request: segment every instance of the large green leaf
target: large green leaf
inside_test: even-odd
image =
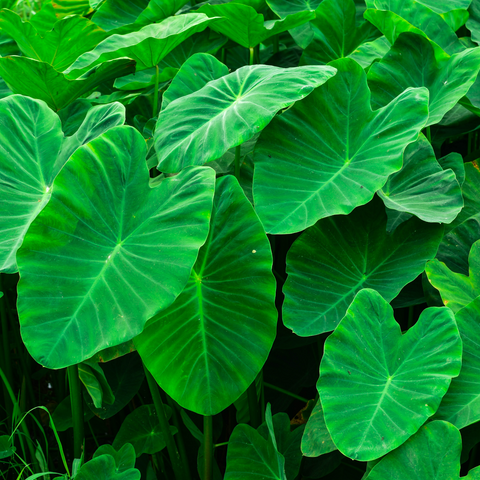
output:
[[[472,245],[469,256],[469,276],[453,272],[442,262],[436,259],[429,261],[426,267],[426,272],[429,282],[440,292],[443,302],[455,313],[467,305],[480,295],[480,239]]]
[[[480,44],[480,0],[473,0],[470,6],[469,11],[469,18],[465,26],[471,31],[471,39],[478,44]]]
[[[268,427],[268,439],[266,439],[258,432],[253,428],[245,424],[240,424],[236,426],[229,440],[227,455],[227,465],[224,480],[244,480],[247,478],[250,480],[287,480],[285,469],[285,459],[282,454],[278,451],[272,420],[271,412],[269,403],[266,413],[266,419]]]
[[[155,143],[159,164],[158,168],[165,172],[177,172],[188,165],[200,165],[219,158],[229,149],[247,141],[266,126],[278,111],[305,97],[315,88],[324,83],[337,72],[334,68],[314,66],[284,69],[265,65],[256,65],[243,67],[228,75],[211,82],[196,92],[171,102],[159,115],[155,133]]]
[[[314,33],[313,40],[304,51],[302,55],[301,64],[325,64],[331,61],[341,58],[346,57],[351,53],[360,45],[375,35],[376,28],[371,24],[367,22],[362,23],[358,28],[356,25],[356,10],[354,0],[324,0],[316,10],[316,18],[311,22],[314,27]]]
[[[307,422],[302,439],[301,446],[302,453],[307,457],[317,457],[324,454],[329,453],[337,449],[326,426],[321,400],[319,398]]]
[[[110,455],[114,457],[117,471],[122,472],[134,467],[136,458],[134,447],[130,443],[126,443],[117,451],[109,444],[104,444],[97,448],[93,456],[93,458],[106,454]]]
[[[160,451],[167,446],[155,409],[153,405],[142,405],[136,409],[125,418],[112,444],[113,448],[118,450],[127,444],[132,444],[135,449],[135,453],[137,457],[145,453],[152,455]],[[168,420],[172,413],[170,407],[166,405],[164,407]],[[173,435],[177,433],[177,428],[170,425],[170,430]]]
[[[39,33],[31,23],[22,21],[20,16],[9,10],[0,10],[0,29],[13,38],[24,55],[50,64],[58,71],[63,71],[75,61],[81,54],[92,49],[106,37],[106,33],[91,21],[83,17],[77,16],[69,16],[55,23],[51,31]]]
[[[400,171],[391,175],[379,194],[387,207],[400,212],[407,212],[415,215],[423,221],[437,223],[449,223],[453,221],[463,207],[462,193],[455,174],[451,169],[443,170],[435,158],[434,151],[427,139],[421,134],[417,141],[409,145],[405,151],[403,160],[404,164]]]
[[[20,275],[18,308],[23,340],[33,357],[43,365],[57,368],[81,362],[104,348],[125,342],[141,332],[148,318],[172,303],[185,285],[200,247],[206,239],[213,192],[213,170],[206,168],[191,168],[172,178],[166,179],[154,188],[150,188],[148,170],[145,160],[146,146],[142,136],[131,127],[116,127],[76,151],[56,178],[49,203],[32,223],[17,256]]]
[[[429,91],[429,118],[426,126],[438,123],[442,118],[468,91],[474,82],[480,69],[480,49],[469,49],[449,57],[445,54],[441,61],[435,58],[435,52],[430,42],[425,38],[417,34],[407,32],[400,35],[395,42],[390,51],[383,59],[373,65],[368,72],[368,81],[372,94],[372,106],[379,108],[388,104],[398,95],[409,87],[426,87]]]
[[[109,61],[91,69],[83,77],[74,79],[63,73],[58,72],[50,64],[25,57],[15,56],[0,57],[0,75],[13,92],[42,100],[52,109],[57,111],[67,106],[81,96],[89,92],[101,83],[132,73],[135,69],[135,61],[125,58]]]
[[[195,33],[203,31],[207,26],[217,19],[209,19],[206,15],[195,13],[168,18],[159,24],[148,25],[136,32],[123,35],[116,34],[109,37],[99,44],[95,49],[80,56],[65,72],[76,78],[89,70],[94,66],[113,59],[128,57],[136,60],[136,70],[138,71],[157,66],[163,58],[186,39]]]
[[[375,460],[396,448],[416,432],[425,421],[435,413],[451,382],[451,378],[457,376],[461,368],[462,344],[453,314],[450,309],[432,307],[423,311],[416,324],[403,335],[393,315],[393,309],[376,290],[364,289],[358,293],[341,322],[326,341],[320,368],[318,388],[323,407],[327,427],[337,448],[346,456],[361,461]]]
[[[437,13],[446,13],[453,10],[457,10],[461,9],[465,10],[469,7],[473,0],[418,0],[418,2],[428,7],[432,10]]]
[[[207,15],[212,18],[223,17],[222,21],[219,21],[211,25],[212,29],[224,35],[244,47],[249,48],[253,48],[267,39],[272,36],[297,27],[316,17],[314,11],[303,11],[292,14],[278,20],[272,20],[264,21],[264,16],[257,13],[253,7],[236,3],[227,3],[216,5],[204,5],[198,11]]]
[[[455,425],[459,429],[463,428],[480,420],[480,379],[478,373],[480,366],[480,359],[478,345],[478,341],[480,333],[480,325],[478,320],[480,316],[480,297],[478,297],[454,315],[459,329],[463,345],[462,367],[459,376],[453,380],[448,392],[443,399],[437,412],[435,418],[448,421]]]
[[[105,0],[92,18],[94,22],[106,31],[116,30],[118,32],[138,29],[142,26],[152,23],[156,23],[175,14],[178,10],[186,4],[188,0]]]
[[[142,333],[134,341],[145,364],[162,388],[181,405],[190,410],[206,415],[213,415],[223,410],[237,399],[254,380],[267,358],[275,337],[277,314],[274,304],[275,294],[275,281],[271,272],[272,262],[270,246],[263,229],[251,206],[234,177],[226,176],[217,181],[210,231],[207,241],[200,251],[186,288],[171,306],[151,319]]]
[[[283,322],[299,336],[309,336],[333,330],[342,318],[356,293],[363,288],[374,288],[388,301],[393,300],[405,285],[414,280],[424,270],[426,261],[434,257],[442,237],[443,227],[433,224],[426,224],[415,218],[403,223],[392,234],[386,231],[386,216],[382,202],[377,197],[371,204],[357,209],[347,216],[336,216],[324,219],[308,229],[293,245],[287,255],[287,279],[284,286]]]
[[[393,44],[398,35],[404,31],[413,31],[420,30],[426,37],[439,46],[450,55],[464,50],[465,48],[461,43],[455,33],[441,16],[427,7],[414,0],[365,0],[368,8],[365,14],[365,18],[376,26]],[[376,11],[369,9],[377,9],[377,13]],[[402,20],[400,22],[397,16]]]
[[[280,18],[284,18],[289,15],[301,12],[308,11],[315,11],[323,0],[267,0],[267,3],[273,12],[277,14]]]
[[[374,466],[365,480],[460,480],[460,457],[462,448],[460,432],[450,423],[442,421],[434,421],[423,426],[415,435],[396,450],[383,458]],[[461,478],[465,480],[477,480],[480,476],[480,466],[469,472],[467,476]]]
[[[68,137],[64,136],[58,116],[42,102],[17,95],[0,100],[0,117],[3,127],[0,131],[0,140],[2,155],[10,160],[0,163],[0,230],[2,238],[0,245],[0,272],[13,273],[17,272],[16,253],[22,242],[29,226],[49,200],[54,179],[65,163],[77,148],[99,136],[110,128],[125,123],[125,108],[117,103],[91,108],[86,115],[80,127]]]
[[[162,104],[162,109],[166,108],[170,102],[195,92],[201,89],[209,82],[229,74],[229,68],[211,55],[203,53],[197,53],[185,61],[168,88],[163,95]]]
[[[349,56],[362,66],[362,68],[367,70],[370,65],[377,60],[381,59],[390,49],[390,44],[385,36],[381,36],[381,37],[375,40],[370,42],[366,42],[358,46]]]
[[[257,212],[268,233],[291,233],[300,231],[312,225],[321,218],[337,214],[347,214],[355,208],[368,202],[387,180],[388,176],[401,168],[403,151],[408,144],[416,139],[427,118],[428,93],[426,89],[408,89],[383,109],[372,111],[366,75],[360,65],[353,60],[346,58],[331,63],[339,72],[325,86],[318,88],[307,98],[282,115],[274,119],[261,135],[255,148],[254,197]]]

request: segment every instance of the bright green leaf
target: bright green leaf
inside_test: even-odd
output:
[[[17,272],[16,254],[31,223],[49,201],[54,180],[60,170],[76,149],[92,140],[114,126],[123,124],[125,119],[125,108],[117,103],[91,108],[85,116],[79,128],[69,132],[71,136],[65,137],[58,116],[42,102],[25,97],[14,95],[0,101],[0,119],[3,127],[0,131],[0,141],[3,155],[9,158],[9,162],[2,162],[0,166],[0,195],[2,199],[0,206],[0,230],[2,234],[0,245],[0,270],[6,273],[13,273]]]
[[[135,340],[135,344],[145,364],[162,388],[183,407],[204,415],[213,415],[223,410],[237,399],[253,381],[261,369],[269,353],[275,336],[277,313],[274,306],[275,292],[275,281],[271,272],[272,260],[269,242],[257,217],[234,177],[227,176],[217,180],[210,232],[207,241],[200,251],[186,288],[171,306],[151,319],[142,333]],[[185,373],[179,375],[179,369]]]
[[[432,307],[423,311],[416,324],[403,335],[393,315],[393,309],[376,290],[366,289],[358,293],[341,322],[326,341],[320,368],[318,388],[323,407],[327,427],[337,448],[346,456],[361,461],[374,460],[395,449],[416,432],[427,419],[435,413],[451,382],[451,378],[457,376],[461,368],[462,345],[453,314],[450,309]]]
[[[197,53],[192,56],[183,64],[163,96],[162,105],[162,109],[166,108],[170,102],[195,92],[201,89],[209,82],[229,74],[228,67],[211,55],[202,53]]]
[[[432,260],[427,263],[426,270],[429,282],[440,292],[443,302],[447,306],[455,313],[467,305],[480,295],[480,240],[472,245],[469,256],[469,276],[451,271],[444,263],[436,259]]]
[[[463,207],[462,193],[455,174],[451,169],[443,170],[436,160],[433,149],[428,141],[424,136],[420,135],[419,139],[407,147],[404,154],[404,164],[400,171],[390,176],[386,184],[378,193],[388,208],[401,212],[407,212],[415,215],[423,221],[435,223],[449,223],[453,221]]]
[[[386,53],[390,50],[390,44],[385,36],[381,36],[381,37],[373,41],[364,43],[360,45],[348,56],[354,60],[362,66],[362,68],[367,69],[374,62],[384,57]]]
[[[337,449],[326,426],[321,400],[319,398],[307,422],[302,439],[301,446],[302,453],[307,457],[317,457],[324,454],[329,453]]]
[[[75,477],[75,480],[140,480],[141,474],[139,470],[132,468],[123,471],[119,471],[116,465],[115,458],[111,455],[103,454],[83,464]]]
[[[380,62],[374,63],[368,73],[368,83],[372,93],[372,107],[377,108],[385,106],[409,87],[426,87],[429,91],[429,117],[427,126],[440,122],[445,113],[455,106],[460,99],[466,94],[474,82],[480,69],[480,49],[469,49],[449,57],[445,55],[441,62],[436,60],[434,50],[428,39],[413,33],[402,33],[397,39],[391,49]]]
[[[418,0],[418,3],[422,4],[428,7],[435,12],[440,13],[446,13],[453,10],[461,9],[465,10],[469,7],[473,0]]]
[[[116,127],[75,152],[55,180],[50,202],[32,223],[17,257],[21,278],[18,289],[19,296],[18,307],[23,340],[33,357],[42,365],[59,368],[81,362],[104,348],[120,344],[139,334],[150,317],[173,302],[185,285],[199,248],[206,238],[213,191],[213,170],[205,168],[190,168],[150,189],[148,171],[145,160],[146,150],[145,141],[137,131],[129,127]],[[97,185],[108,185],[104,190]]]
[[[408,144],[416,139],[427,118],[428,91],[424,89],[408,89],[383,109],[372,111],[370,105],[370,93],[364,71],[355,61],[345,58],[331,63],[339,72],[326,85],[316,89],[309,97],[275,119],[262,133],[255,148],[254,195],[256,210],[268,233],[281,234],[298,232],[312,225],[319,219],[336,214],[348,214],[356,207],[370,201],[376,191],[384,185],[389,175],[401,169],[403,152]]]
[[[94,453],[93,458],[95,458],[101,455],[108,454],[114,457],[117,471],[119,472],[123,472],[135,466],[136,456],[134,447],[130,443],[126,443],[117,451],[109,444],[105,444],[100,446]]]
[[[386,216],[382,202],[376,198],[371,204],[357,209],[347,216],[336,216],[323,219],[303,233],[290,249],[287,256],[287,279],[284,286],[283,322],[299,336],[309,336],[333,330],[342,318],[357,292],[364,288],[374,288],[389,302],[397,296],[403,287],[424,271],[426,261],[434,258],[444,229],[437,224],[426,224],[415,218],[403,223],[391,234],[386,231]]]
[[[136,62],[126,58],[109,61],[91,69],[83,77],[74,79],[55,70],[50,64],[25,57],[15,56],[0,57],[0,75],[13,92],[42,100],[52,109],[57,111],[67,106],[81,96],[89,92],[101,83],[126,75],[134,71]]]
[[[171,102],[168,108],[162,111],[158,118],[155,134],[155,143],[159,164],[158,169],[164,172],[177,172],[188,165],[200,165],[219,158],[229,149],[247,141],[266,126],[278,111],[305,97],[315,88],[324,83],[335,74],[335,68],[314,66],[284,69],[267,65],[245,66],[232,73],[209,83],[204,87],[196,92]]]
[[[290,15],[301,12],[308,11],[315,11],[323,0],[267,0],[267,3],[271,10],[275,13],[281,18],[284,18]]]

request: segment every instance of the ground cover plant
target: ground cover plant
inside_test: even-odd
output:
[[[0,0],[0,473],[2,479],[155,480],[349,480],[480,480],[480,79],[480,0],[189,0]]]

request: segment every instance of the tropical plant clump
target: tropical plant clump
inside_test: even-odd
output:
[[[480,0],[209,0],[0,0],[0,385],[0,473],[3,479],[157,480],[435,480],[480,479],[480,134]]]

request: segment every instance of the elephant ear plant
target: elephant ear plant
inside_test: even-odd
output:
[[[0,458],[2,479],[154,480],[395,480],[480,479],[480,354],[480,79],[480,0],[245,0],[197,2],[193,0],[13,1],[0,1],[0,407]]]

